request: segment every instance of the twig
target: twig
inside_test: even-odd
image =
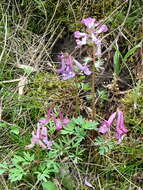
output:
[[[8,80],[4,81],[0,81],[0,84],[4,84],[9,83],[18,82],[22,79],[20,78],[18,79]]]
[[[5,25],[4,29],[5,27],[5,31],[4,44],[3,49],[0,56],[0,63],[1,61],[5,51],[7,38],[7,16],[5,16],[6,20],[5,18]]]
[[[95,65],[94,64],[96,60],[95,54],[96,50],[95,52],[96,48],[97,47],[93,46],[93,59],[92,74],[92,119],[95,120],[96,113],[95,109],[96,111],[95,106]]]

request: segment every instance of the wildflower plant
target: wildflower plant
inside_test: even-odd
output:
[[[109,120],[104,120],[99,128],[99,132],[103,134],[108,133],[115,119],[116,122],[115,135],[116,139],[117,138],[119,145],[122,142],[123,138],[128,131],[125,127],[124,120],[123,112],[121,110],[117,109],[117,111],[111,114],[109,118],[107,119]]]
[[[48,140],[47,126],[46,128],[46,125],[50,122],[48,121],[52,118],[53,122],[54,121],[56,128],[56,130],[61,130],[63,126],[63,125],[67,125],[70,121],[69,119],[65,119],[64,120],[63,115],[60,111],[59,116],[59,118],[57,118],[55,114],[52,111],[52,109],[49,109],[47,115],[47,117],[45,119],[39,120],[37,124],[37,128],[36,132],[33,131],[32,133],[31,144],[27,145],[26,148],[26,149],[30,149],[34,147],[36,144],[40,146],[41,148],[46,149],[51,149],[52,145],[55,142]]]
[[[80,116],[68,119],[66,114],[60,111],[58,112],[51,108],[49,109],[45,118],[38,120],[32,132],[31,143],[25,146],[26,151],[21,152],[18,150],[12,158],[8,162],[4,161],[0,166],[0,174],[7,174],[11,182],[19,181],[30,176],[34,179],[36,175],[36,180],[42,182],[43,189],[49,188],[56,188],[50,180],[58,176],[60,176],[60,170],[64,164],[66,165],[73,163],[75,167],[77,163],[83,165],[83,160],[86,159],[86,153],[89,141],[93,143],[94,148],[99,147],[99,154],[104,155],[114,148],[115,144],[114,138],[108,138],[104,138],[104,134],[110,134],[108,137],[111,137],[111,134],[116,138],[119,144],[121,143],[124,137],[128,133],[128,129],[125,127],[124,120],[124,113],[119,109],[115,112],[111,114],[107,120],[103,120],[97,129],[98,123],[95,119],[96,114],[95,103],[95,99],[96,95],[95,91],[96,83],[95,85],[96,72],[100,71],[102,60],[102,51],[103,41],[102,34],[108,31],[108,27],[100,22],[93,18],[90,17],[80,20],[84,27],[83,31],[75,31],[74,35],[76,43],[75,51],[85,47],[86,46],[88,57],[84,57],[83,62],[76,59],[72,53],[62,52],[59,56],[59,69],[57,72],[62,80],[66,81],[75,78],[75,82],[77,86],[77,90],[92,90],[92,110],[91,112],[93,116],[91,121]],[[119,62],[121,55],[119,51],[116,51],[114,59],[114,72],[119,75],[121,71],[121,66]],[[88,84],[78,83],[77,76],[81,74],[90,77],[92,74],[92,89]],[[9,132],[18,136],[21,132],[19,126],[14,125]],[[107,93],[103,90],[101,91],[97,90],[98,95],[103,101],[108,99]],[[95,139],[91,139],[89,134],[92,130],[97,135]],[[93,186],[85,179],[85,184],[93,189]],[[126,56],[124,62],[132,52],[129,52]],[[109,133],[113,131],[114,129],[114,133]],[[95,153],[93,150],[91,154]],[[65,160],[68,160],[67,164]]]
[[[93,119],[95,119],[95,71],[99,71],[100,65],[100,60],[102,53],[102,39],[100,36],[100,34],[108,31],[108,27],[104,24],[102,24],[99,22],[94,18],[89,17],[89,18],[82,19],[81,22],[85,27],[85,32],[76,31],[74,32],[74,36],[76,40],[76,45],[77,43],[76,49],[82,48],[85,45],[92,48],[92,52],[90,56],[86,58],[86,62],[84,63],[93,62],[92,71],[90,71],[87,65],[83,65],[72,56],[67,53],[62,53],[59,57],[61,60],[60,65],[61,63],[61,67],[58,71],[58,73],[62,75],[62,79],[65,80],[67,80],[75,77],[76,73],[74,69],[74,65],[87,76],[92,74],[92,105],[93,105],[92,109],[93,115]]]

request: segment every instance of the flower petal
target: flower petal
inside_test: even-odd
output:
[[[124,135],[129,131],[125,128],[124,121],[123,112],[118,109],[117,112],[118,116],[117,119],[116,130],[116,134],[115,135],[118,140],[118,141],[120,144],[122,140]]]
[[[96,20],[95,18],[87,17],[89,18],[82,19],[81,23],[85,25],[87,28],[91,28],[95,26],[94,25]]]
[[[63,119],[62,122],[65,126],[67,124],[71,121],[68,119]]]
[[[87,39],[88,38],[84,37],[80,40],[76,40],[77,46],[78,47],[82,47],[80,46],[86,45],[87,41]]]
[[[109,127],[108,120],[107,122],[106,120],[102,122],[101,126],[100,126],[98,131],[103,134],[107,133],[109,131]]]
[[[63,74],[62,77],[63,80],[67,80],[75,77],[75,73],[73,72],[68,72],[70,73]]]
[[[87,34],[85,33],[83,33],[79,31],[75,31],[74,33],[74,37],[77,38],[85,37]]]
[[[87,66],[82,66],[81,63],[80,63],[76,60],[74,58],[74,61],[76,65],[80,70],[84,72],[85,75],[90,75],[91,73],[91,72]]]
[[[115,112],[111,114],[108,120],[109,127],[110,126],[111,126],[116,116],[116,112]]]
[[[108,27],[106,25],[102,25],[94,32],[97,34],[104,32],[107,32],[108,31]]]

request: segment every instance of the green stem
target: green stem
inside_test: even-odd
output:
[[[76,101],[75,99],[76,103],[75,107],[76,113],[76,118],[78,116],[80,108],[79,110],[79,103],[78,90],[78,85],[77,87],[78,82],[77,77],[75,77],[75,81],[76,91]]]

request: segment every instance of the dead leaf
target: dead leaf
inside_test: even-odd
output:
[[[26,70],[30,70],[31,72],[35,72],[39,70],[31,66],[22,64],[13,64],[18,68]]]

